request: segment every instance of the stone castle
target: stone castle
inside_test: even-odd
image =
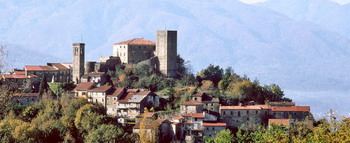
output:
[[[141,64],[147,64],[152,67],[158,70],[163,74],[168,77],[175,77],[177,65],[176,66],[177,50],[177,31],[163,30],[165,31],[157,31],[156,36],[156,42],[155,42],[141,38],[136,38],[129,40],[113,44],[113,56],[107,57],[106,58],[102,57],[99,63],[95,62],[85,62],[84,58],[85,56],[84,49],[85,51],[85,43],[73,43],[73,59],[72,68],[73,66],[72,78],[75,83],[79,83],[81,78],[84,74],[88,74],[90,72],[106,72],[110,68],[116,65],[121,63],[126,64],[130,64],[134,65]],[[105,67],[107,68],[100,68]],[[110,64],[107,63],[110,62]]]

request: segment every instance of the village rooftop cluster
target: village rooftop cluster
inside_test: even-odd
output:
[[[225,106],[221,105],[218,98],[203,92],[194,93],[189,101],[181,103],[179,113],[174,113],[173,116],[164,116],[151,112],[144,113],[145,107],[150,108],[157,108],[166,100],[154,93],[145,89],[130,89],[119,87],[114,87],[108,84],[108,76],[106,72],[118,65],[122,64],[132,66],[146,64],[162,73],[165,77],[174,77],[176,74],[177,38],[177,31],[156,31],[156,42],[141,38],[137,38],[117,43],[113,45],[113,51],[112,56],[106,57],[101,57],[98,62],[92,61],[85,61],[85,43],[76,43],[72,44],[72,49],[73,59],[72,63],[47,63],[47,65],[33,66],[25,66],[23,70],[15,69],[9,74],[0,75],[0,78],[3,83],[14,83],[21,87],[28,87],[33,86],[33,83],[40,81],[44,74],[48,82],[74,82],[76,85],[75,89],[70,93],[77,98],[85,98],[90,102],[96,104],[100,104],[104,106],[108,115],[116,118],[120,124],[127,126],[132,125],[134,134],[140,131],[140,121],[145,115],[150,122],[146,122],[146,127],[141,129],[150,132],[152,129],[151,124],[155,121],[161,134],[167,134],[175,141],[202,142],[204,136],[209,137],[213,136],[218,132],[227,128],[238,127],[244,126],[248,128],[256,128],[260,125],[269,125],[273,124],[287,126],[292,126],[297,122],[308,124],[313,122],[308,120],[310,113],[310,106],[298,106],[293,102],[271,102],[261,105],[254,102],[241,103],[239,106]],[[17,103],[27,105],[40,100],[39,93],[19,93],[12,97]],[[129,123],[134,121],[134,125]]]

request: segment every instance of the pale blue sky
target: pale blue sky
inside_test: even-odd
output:
[[[239,0],[246,3],[255,3],[259,2],[268,1],[266,0]],[[340,4],[346,4],[350,3],[350,0],[330,0],[336,2]]]

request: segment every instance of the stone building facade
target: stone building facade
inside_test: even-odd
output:
[[[154,56],[155,46],[155,42],[141,38],[137,38],[133,39],[117,43],[113,45],[113,56],[121,57],[120,58],[121,62],[127,64],[136,64],[142,61],[149,59]]]
[[[202,113],[203,111],[203,103],[191,100],[186,102],[185,102],[180,105],[181,114],[194,113]]]
[[[113,44],[113,55],[120,58],[121,63],[130,64],[140,64],[138,63],[148,64],[158,70],[163,74],[168,77],[175,77],[177,73],[176,74],[177,66],[177,31],[170,31],[167,30],[163,31],[157,31],[156,36],[157,42],[155,42],[141,38],[137,38]]]
[[[177,31],[169,31],[165,30],[163,31],[157,31],[157,33],[156,40],[157,38],[156,47],[156,56],[158,57],[159,61],[159,68],[160,72],[169,77],[175,77],[176,75],[177,61]]]
[[[227,123],[228,128],[229,127],[239,127],[244,124],[245,126],[250,127],[256,127],[259,125],[265,124],[264,123],[266,117],[266,120],[269,114],[269,108],[265,108],[260,106],[220,106],[220,120],[223,122]]]

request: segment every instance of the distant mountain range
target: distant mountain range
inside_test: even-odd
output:
[[[194,71],[202,69],[211,64],[216,64],[222,67],[232,66],[237,73],[247,75],[253,79],[257,77],[263,84],[277,83],[287,90],[287,97],[296,97],[301,101],[300,92],[312,93],[316,91],[331,94],[335,91],[347,94],[350,87],[350,63],[350,36],[349,17],[349,5],[340,5],[325,0],[319,3],[319,0],[271,0],[264,3],[249,5],[236,1],[227,0],[213,1],[207,0],[179,1],[161,0],[143,1],[139,0],[119,1],[109,0],[101,1],[89,0],[53,1],[38,0],[34,1],[0,1],[0,18],[4,20],[0,24],[0,39],[9,47],[10,57],[16,57],[16,67],[34,64],[59,61],[64,62],[71,61],[71,43],[82,41],[86,43],[87,60],[98,60],[98,57],[112,55],[112,44],[137,37],[143,37],[150,40],[155,40],[155,30],[173,29],[178,31],[178,52],[185,59],[190,61]],[[326,108],[317,108],[313,111],[322,111]],[[327,94],[322,94],[321,99],[327,98]],[[350,105],[343,108],[350,111]]]

